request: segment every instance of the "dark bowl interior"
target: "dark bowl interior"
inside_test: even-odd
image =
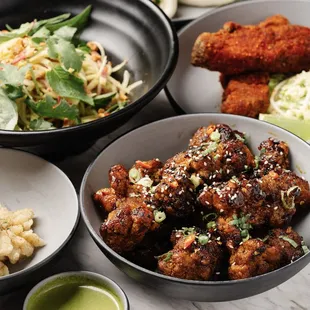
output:
[[[100,137],[114,130],[123,124],[154,98],[167,82],[174,69],[178,54],[178,47],[177,36],[170,22],[158,7],[148,0],[129,1],[125,0],[57,0],[51,1],[43,0],[31,0],[8,10],[0,11],[0,28],[4,29],[6,23],[14,27],[31,20],[47,18],[68,12],[76,14],[83,10],[87,5],[91,4],[93,8],[90,21],[88,25],[83,32],[81,38],[85,40],[98,40],[106,50],[109,59],[115,64],[123,60],[128,59],[127,69],[132,73],[132,80],[138,80],[142,79],[144,83],[142,87],[136,89],[130,105],[122,110],[102,119],[70,128],[36,132],[17,132],[0,130],[0,145],[12,147],[34,147],[48,152],[63,149],[71,149],[77,143],[74,139],[78,137],[79,146],[88,145]]]
[[[110,167],[119,163],[130,169],[135,160],[146,160],[157,157],[163,161],[185,149],[192,134],[201,126],[207,126],[212,123],[225,123],[241,131],[246,132],[249,139],[250,148],[257,154],[257,146],[264,140],[272,136],[287,142],[291,151],[291,169],[305,177],[309,182],[310,178],[310,163],[308,159],[310,155],[310,146],[300,139],[287,131],[273,125],[253,119],[238,116],[221,114],[213,114],[194,114],[170,118],[155,122],[139,128],[119,138],[107,146],[88,169],[84,177],[80,191],[80,204],[82,216],[92,237],[100,249],[115,265],[129,276],[142,283],[151,286],[156,290],[175,298],[209,302],[233,300],[247,297],[261,293],[274,287],[286,281],[307,265],[310,261],[310,253],[309,253],[293,263],[282,268],[264,275],[244,280],[210,282],[212,281],[190,281],[164,276],[136,265],[116,253],[104,243],[99,234],[100,225],[103,220],[92,200],[93,193],[99,189],[108,186],[108,172]],[[310,221],[310,213],[305,210],[294,217],[293,227],[304,239],[306,244],[310,245],[310,230],[308,229]]]

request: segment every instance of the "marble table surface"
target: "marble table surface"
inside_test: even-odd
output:
[[[193,302],[169,298],[149,288],[136,283],[116,268],[101,252],[89,236],[82,219],[75,235],[70,244],[65,250],[57,263],[51,263],[47,276],[60,272],[72,270],[86,270],[100,273],[109,277],[118,283],[125,291],[129,298],[132,310],[229,310],[256,310],[260,309],[271,310],[303,310],[310,309],[310,265],[304,269],[298,274],[285,283],[265,293],[249,298],[230,302],[216,303],[209,303]],[[94,146],[82,154],[54,163],[66,173],[73,183],[78,193],[81,180],[86,169],[90,162],[95,158],[102,148],[112,140],[126,132],[130,129],[155,120],[168,117],[175,115],[166,98],[164,93],[160,93],[158,97],[133,118],[126,124],[113,133],[98,140]],[[17,310],[22,309],[22,305],[25,297],[30,288],[26,287],[22,289],[5,296],[0,296],[0,310]]]

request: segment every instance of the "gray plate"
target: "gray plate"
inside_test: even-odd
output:
[[[309,11],[310,13],[310,1],[304,0],[256,0],[237,3],[220,8],[209,13],[194,21],[179,32],[179,41],[180,51],[177,66],[172,77],[167,85],[167,93],[169,99],[175,107],[179,107],[184,113],[219,112],[220,108],[222,93],[222,88],[219,82],[219,73],[209,71],[205,69],[194,67],[190,64],[192,47],[199,34],[203,32],[216,32],[221,28],[226,21],[234,21],[243,24],[255,24],[274,14],[281,14],[287,17],[291,23],[307,26],[310,26]]]
[[[173,18],[172,21],[177,23],[181,22],[185,22],[193,20],[199,17],[215,8],[216,7],[196,7],[184,5],[179,4],[178,9],[176,14]]]
[[[90,166],[84,176],[80,191],[80,203],[82,216],[92,237],[100,249],[115,265],[129,276],[142,283],[151,286],[158,291],[175,298],[209,302],[233,300],[247,297],[264,292],[286,281],[307,265],[310,260],[310,253],[291,264],[282,268],[264,275],[245,280],[212,282],[208,281],[192,281],[179,279],[161,275],[132,263],[116,253],[104,243],[99,234],[99,227],[103,220],[92,200],[93,193],[102,187],[109,187],[108,180],[108,172],[111,166],[120,163],[130,168],[137,159],[146,160],[157,157],[163,161],[185,149],[190,138],[197,128],[201,126],[207,126],[212,123],[225,123],[241,131],[246,132],[250,142],[250,146],[254,152],[261,141],[271,136],[276,137],[287,142],[290,146],[292,161],[292,168],[298,174],[302,174],[309,182],[310,178],[310,146],[299,138],[285,130],[270,124],[253,119],[239,116],[223,114],[192,114],[165,119],[144,126],[132,131],[117,139],[104,149]],[[295,216],[294,228],[304,237],[306,243],[310,245],[310,212],[299,217]]]
[[[36,249],[33,256],[15,265],[9,265],[10,275],[2,277],[0,277],[0,296],[5,293],[10,292],[26,283],[28,284],[40,277],[41,268],[45,265],[60,252],[69,241],[75,231],[79,218],[79,212],[77,194],[71,182],[65,174],[58,168],[52,164],[32,154],[16,150],[0,148],[0,163],[1,168],[0,179],[0,203],[12,210],[16,210],[26,208],[30,208],[34,210],[35,216],[33,230],[47,243],[43,248]]]

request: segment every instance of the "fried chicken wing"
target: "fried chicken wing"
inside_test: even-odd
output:
[[[222,251],[218,241],[214,240],[210,234],[206,233],[200,233],[194,230],[188,233],[184,233],[184,231],[177,231],[172,234],[173,244],[174,242],[174,248],[167,253],[159,257],[158,262],[158,270],[163,274],[174,277],[191,280],[209,280],[214,274],[216,270],[218,270],[222,257]]]
[[[104,210],[104,211],[108,213],[112,211],[116,208],[117,196],[116,198],[115,190],[112,188],[105,188],[98,190],[93,197],[95,202],[99,203],[99,204]]]
[[[111,186],[112,189],[114,189],[116,196],[125,197],[126,195],[129,184],[129,179],[128,172],[124,166],[120,165],[116,165],[112,167],[111,166],[109,173],[109,182]]]
[[[266,113],[270,104],[269,95],[269,89],[268,85],[269,81],[269,73],[254,73],[252,74],[244,74],[227,78],[222,76],[222,84],[225,85],[222,99],[221,110],[222,113],[241,115],[256,118],[261,113]]]
[[[265,21],[255,26],[244,26],[231,22],[226,23],[222,29],[215,33],[210,33],[206,32],[199,35],[193,47],[192,54],[192,64],[195,66],[203,67],[213,71],[218,71],[228,75],[235,75],[248,72],[258,72],[281,73],[299,72],[310,69],[310,29],[306,27],[289,24],[285,18],[280,16],[276,16]]]
[[[109,213],[108,218],[103,223],[100,228],[100,233],[105,243],[118,253],[127,252],[133,250],[135,246],[141,243],[147,232],[156,228],[158,224],[154,223],[154,218],[153,211],[144,204],[143,200],[135,198],[127,198],[122,201],[117,209]]]

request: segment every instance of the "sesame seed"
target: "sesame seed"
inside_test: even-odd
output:
[[[278,208],[279,207],[274,207],[274,210],[277,210]]]
[[[220,213],[223,213],[224,211],[224,209],[220,209]]]

